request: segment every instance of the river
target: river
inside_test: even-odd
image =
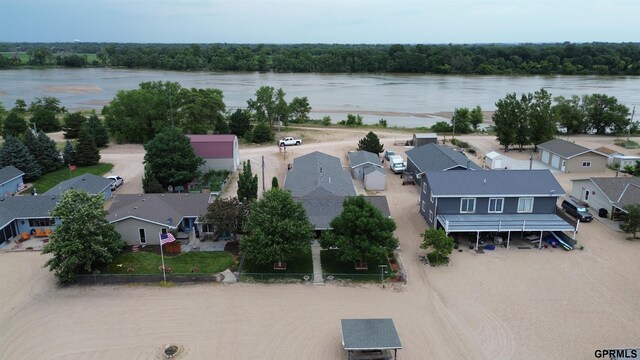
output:
[[[113,98],[118,90],[136,89],[142,81],[178,81],[183,87],[216,88],[223,90],[225,104],[230,109],[246,106],[246,100],[252,98],[257,88],[265,85],[284,89],[288,101],[295,96],[307,96],[313,109],[311,116],[316,119],[329,114],[334,122],[345,119],[347,113],[362,114],[366,123],[375,123],[381,118],[387,119],[389,126],[429,126],[458,107],[474,107],[479,104],[485,112],[494,110],[496,101],[511,92],[522,93],[534,92],[544,86],[553,96],[565,96],[601,93],[617,97],[620,102],[630,107],[640,104],[640,76],[475,76],[406,74],[306,74],[183,72],[156,70],[140,70],[97,68],[71,69],[52,68],[43,70],[34,69],[0,70],[0,100],[8,110],[12,107],[16,99],[24,99],[28,103],[36,97],[55,96],[71,111],[90,109],[99,110]]]

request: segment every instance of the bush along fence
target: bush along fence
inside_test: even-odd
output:
[[[88,274],[77,276],[76,284],[83,285],[94,285],[98,284],[105,285],[131,284],[136,283],[158,283],[164,281],[162,274]],[[223,277],[220,273],[199,273],[171,274],[167,273],[166,278],[167,282],[176,283],[209,283],[222,281]]]

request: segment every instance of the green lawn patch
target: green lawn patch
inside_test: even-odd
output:
[[[386,258],[375,261],[369,260],[367,263],[368,269],[364,270],[356,270],[354,262],[348,262],[342,261],[338,258],[336,250],[321,250],[321,259],[322,269],[325,276],[330,275],[334,276],[334,278],[342,278],[367,281],[375,280],[379,281],[381,272],[379,265],[386,265],[384,277],[388,278],[392,276],[391,271],[391,267]]]
[[[313,273],[313,265],[311,253],[304,255],[298,255],[286,260],[286,270],[274,270],[272,263],[263,265],[252,263],[248,260],[245,260],[243,269],[243,273],[256,273],[299,274],[308,274]]]
[[[234,258],[229,252],[189,252],[173,256],[164,256],[165,265],[171,268],[174,274],[182,274],[191,273],[193,267],[197,267],[200,273],[217,273],[226,270],[234,265]],[[114,274],[128,274],[127,269],[132,266],[135,268],[134,274],[162,274],[160,267],[162,263],[160,255],[150,252],[135,252],[123,253],[117,256],[112,263],[108,265],[106,272]]]
[[[67,165],[55,171],[44,175],[34,182],[33,185],[36,189],[38,193],[43,193],[52,188],[61,182],[84,174],[89,173],[100,176],[104,175],[113,169],[113,164],[107,163],[100,163],[94,166],[78,167],[73,171],[70,171]]]

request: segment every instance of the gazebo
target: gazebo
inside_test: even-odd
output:
[[[342,331],[342,341],[343,347],[349,354],[348,360],[387,360],[396,359],[398,349],[402,349],[402,345],[397,333],[392,319],[341,319]],[[391,351],[393,349],[393,356]]]

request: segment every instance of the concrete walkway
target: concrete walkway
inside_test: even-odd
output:
[[[324,283],[323,274],[321,266],[321,260],[320,255],[321,247],[318,240],[314,240],[311,247],[312,253],[313,269],[314,273],[313,278],[313,285],[323,285]]]

